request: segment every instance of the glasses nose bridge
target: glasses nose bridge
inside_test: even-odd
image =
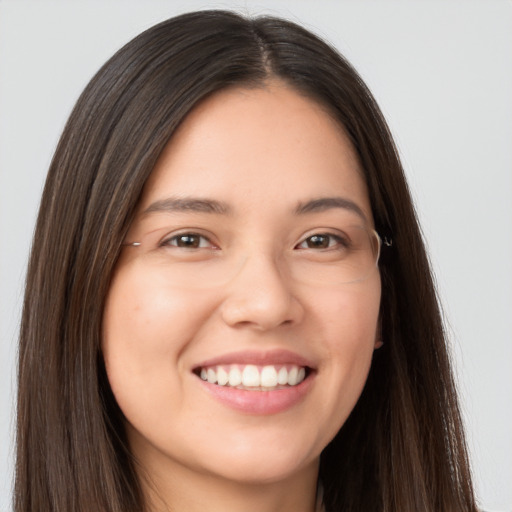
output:
[[[283,283],[291,278],[287,273],[286,269],[285,256],[275,248],[271,247],[263,250],[261,245],[258,247],[247,247],[241,256],[234,273],[229,281],[233,282],[239,279],[256,279],[259,283],[262,279],[274,277]]]

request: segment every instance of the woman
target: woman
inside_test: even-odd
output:
[[[274,18],[247,19],[221,10],[186,14],[155,26],[126,45],[98,72],[81,96],[64,131],[47,178],[30,260],[20,342],[16,510],[108,511],[213,510],[390,510],[475,511],[469,466],[436,296],[410,196],[389,131],[370,93],[350,65],[325,43],[296,25]]]

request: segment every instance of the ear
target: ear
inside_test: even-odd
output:
[[[376,350],[380,348],[385,344],[382,340],[382,325],[380,315],[379,317],[378,324],[377,326],[375,339],[374,350]]]

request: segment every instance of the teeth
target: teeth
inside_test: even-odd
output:
[[[297,384],[298,376],[298,368],[296,367],[292,367],[288,373],[288,385],[293,386]]]
[[[288,369],[287,371],[286,367],[282,367],[279,371],[277,375],[277,381],[279,385],[284,385],[288,384]]]
[[[225,386],[263,390],[275,389],[280,387],[297,385],[303,381],[306,375],[306,369],[295,365],[281,366],[268,365],[261,367],[254,365],[238,365],[234,364],[229,366],[217,366],[201,369],[200,374],[201,379],[210,383]]]
[[[274,387],[278,384],[277,376],[277,372],[274,366],[264,366],[261,372],[261,386],[266,387]]]
[[[222,386],[226,385],[227,384],[229,380],[229,376],[227,372],[221,367],[218,367],[217,372],[217,383]]]
[[[215,370],[211,368],[210,367],[207,371],[207,381],[210,383],[216,383],[217,381],[217,376]]]
[[[246,365],[242,373],[242,382],[243,386],[248,387],[256,387],[260,386],[260,375],[257,367],[253,365]]]
[[[233,387],[235,387],[241,384],[242,382],[242,374],[238,367],[232,366],[229,372],[229,385]]]

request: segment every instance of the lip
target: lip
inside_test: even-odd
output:
[[[311,388],[315,377],[314,373],[310,373],[299,385],[268,391],[254,391],[225,386],[220,386],[203,381],[198,378],[197,381],[211,396],[222,404],[230,408],[247,414],[260,415],[268,415],[275,414],[286,411],[301,402],[305,397]]]
[[[313,362],[291,351],[282,349],[268,351],[245,351],[233,352],[212,358],[195,365],[194,370],[210,366],[237,364],[246,365],[251,364],[259,366],[272,365],[287,364],[307,367],[314,370]]]
[[[251,364],[260,366],[286,364],[301,366],[308,368],[308,376],[298,385],[268,391],[239,389],[234,387],[216,385],[197,378],[197,382],[207,393],[224,406],[243,413],[255,415],[269,415],[281,413],[300,403],[306,396],[312,387],[316,374],[313,363],[305,358],[293,352],[286,350],[251,352],[247,351],[230,353],[206,360],[195,366],[194,373],[204,367],[222,365],[239,364],[244,365]]]

